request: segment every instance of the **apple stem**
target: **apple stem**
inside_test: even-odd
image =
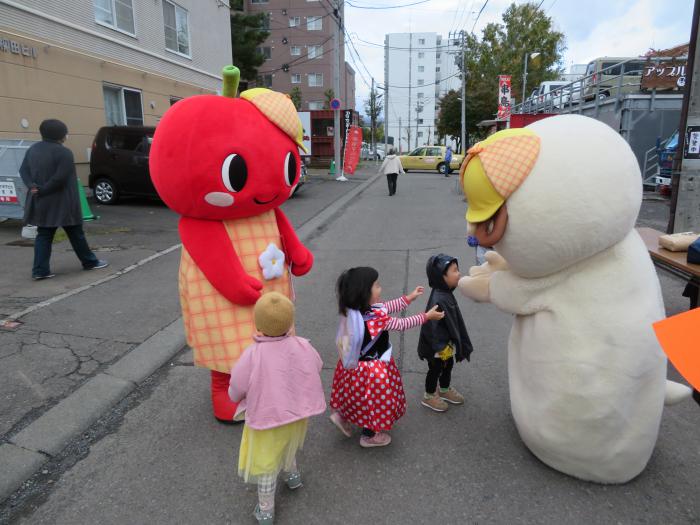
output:
[[[223,83],[222,95],[231,98],[235,98],[237,94],[240,77],[240,70],[236,67],[232,65],[227,65],[222,69]]]

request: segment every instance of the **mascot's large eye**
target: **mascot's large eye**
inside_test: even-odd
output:
[[[285,162],[285,181],[287,185],[291,187],[295,184],[297,175],[297,166],[296,159],[293,153],[289,152],[286,157]]]
[[[242,190],[247,180],[247,168],[245,160],[239,154],[231,154],[227,156],[222,165],[221,172],[223,182],[227,189],[232,192],[238,192]]]

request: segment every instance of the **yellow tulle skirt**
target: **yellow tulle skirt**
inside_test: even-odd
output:
[[[288,471],[294,464],[295,457],[298,450],[302,449],[308,427],[308,418],[278,427],[264,430],[255,430],[244,424],[243,433],[239,453],[238,472],[245,482],[256,482],[259,476],[264,475],[277,474],[282,470]]]

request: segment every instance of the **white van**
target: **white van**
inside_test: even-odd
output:
[[[543,111],[546,106],[558,108],[561,105],[565,104],[568,100],[568,93],[562,91],[562,88],[568,84],[566,81],[545,81],[540,84],[537,97],[537,107],[539,111]]]

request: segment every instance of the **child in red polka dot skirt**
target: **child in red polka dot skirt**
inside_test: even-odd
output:
[[[340,314],[346,316],[353,311],[361,313],[363,334],[361,348],[357,362],[346,368],[340,359],[336,367],[331,392],[331,420],[345,436],[351,437],[353,424],[362,428],[360,444],[364,448],[386,446],[392,441],[388,433],[396,421],[405,414],[406,402],[401,377],[392,355],[392,349],[389,339],[388,331],[400,331],[419,326],[428,321],[441,319],[445,315],[435,307],[426,312],[404,318],[392,317],[388,315],[403,310],[425,290],[420,286],[408,295],[382,303],[380,298],[381,292],[377,270],[369,267],[356,267],[343,272],[336,283]]]

